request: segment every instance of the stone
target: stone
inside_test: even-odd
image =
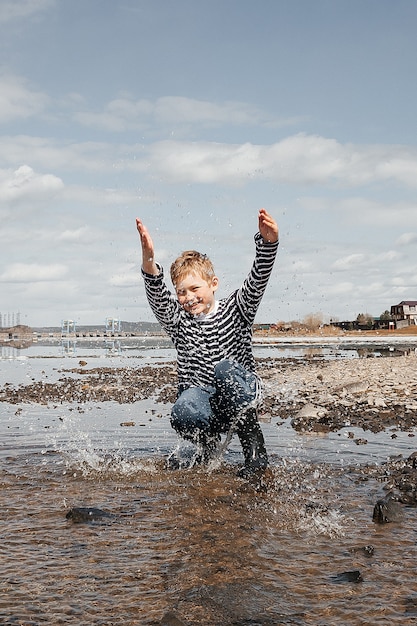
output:
[[[332,581],[337,584],[348,583],[358,583],[363,582],[363,578],[359,570],[353,570],[351,571],[347,571],[339,573],[331,577]]]
[[[73,507],[68,511],[66,515],[66,519],[70,520],[74,523],[87,523],[91,522],[102,521],[114,517],[114,515],[108,512],[98,508],[90,507]]]
[[[399,521],[402,519],[402,508],[400,504],[390,492],[385,498],[378,500],[374,507],[372,520],[376,523],[382,524]]]

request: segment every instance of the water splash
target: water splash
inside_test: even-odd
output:
[[[47,444],[62,455],[66,469],[64,473],[71,473],[75,477],[80,476],[93,479],[102,478],[132,477],[143,471],[152,472],[156,471],[155,463],[150,459],[136,458],[130,447],[126,446],[124,442],[113,438],[107,442],[107,446],[103,447],[104,438],[101,432],[96,429],[91,430],[91,424],[85,424],[85,420],[75,414],[70,417],[66,416],[62,421],[59,428],[47,436]],[[99,435],[101,446],[95,446],[94,440]]]

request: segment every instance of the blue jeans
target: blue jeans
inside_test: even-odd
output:
[[[178,434],[184,438],[196,442],[203,442],[209,438],[228,431],[235,416],[256,398],[258,384],[256,375],[236,362],[229,360],[224,360],[215,365],[213,385],[201,387],[191,387],[182,392],[173,406],[171,413],[171,424]]]

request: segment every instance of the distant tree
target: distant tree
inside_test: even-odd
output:
[[[313,331],[318,329],[319,327],[323,325],[323,314],[320,312],[316,313],[310,313],[305,316],[303,320],[303,325],[308,328],[308,329]]]
[[[390,311],[386,310],[380,315],[380,320],[383,321],[391,321],[392,318],[391,317]]]
[[[367,328],[371,329],[373,325],[374,321],[374,320],[373,316],[368,313],[359,313],[356,319],[357,323],[361,326],[365,326]]]

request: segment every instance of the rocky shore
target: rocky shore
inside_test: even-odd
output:
[[[261,419],[290,418],[293,428],[300,432],[324,432],[335,431],[347,426],[359,427],[366,431],[377,432],[390,427],[394,438],[396,429],[410,432],[417,424],[417,357],[413,351],[407,356],[316,361],[274,358],[258,359],[258,371],[265,382],[265,396]],[[170,403],[174,401],[176,392],[176,378],[175,363],[135,368],[90,368],[87,362],[80,361],[77,368],[63,369],[57,382],[48,382],[48,377],[45,373],[41,380],[15,387],[11,384],[5,384],[0,390],[0,401],[15,404],[26,403],[53,404],[115,401],[124,404],[152,398],[158,403]]]
[[[417,356],[413,350],[408,355],[400,356],[331,360],[264,358],[257,361],[258,371],[265,382],[265,395],[260,420],[280,423],[287,419],[298,433],[338,431],[344,427],[357,444],[366,443],[367,432],[377,432],[388,429],[393,439],[398,431],[408,432],[409,437],[414,437],[417,424]],[[77,368],[61,369],[58,380],[49,383],[47,372],[42,372],[42,380],[34,380],[29,384],[15,386],[8,382],[0,390],[0,402],[16,405],[16,416],[21,413],[25,404],[34,403],[52,407],[70,403],[83,414],[85,403],[114,401],[124,405],[143,400],[154,400],[156,412],[159,405],[168,405],[176,399],[176,370],[174,362],[135,368],[90,367],[87,361],[79,361]],[[385,522],[394,509],[393,501],[413,506],[417,505],[417,452],[408,459],[392,459],[381,467],[371,463],[351,470],[362,475],[361,481],[371,475],[380,480],[388,493],[387,500],[379,502],[379,519]],[[364,434],[358,437],[357,428],[361,428]]]
[[[291,419],[292,426],[298,431],[315,431],[319,432],[334,431],[346,426],[356,426],[376,433],[388,427],[405,431],[409,430],[417,425],[417,356],[412,351],[409,356],[337,360],[315,362],[303,361],[294,362],[289,361],[261,362],[259,370],[266,384],[265,406],[267,413]]]

